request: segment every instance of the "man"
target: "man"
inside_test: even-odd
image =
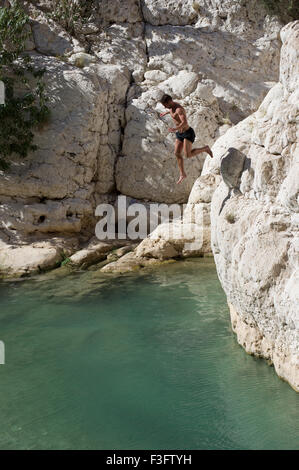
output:
[[[183,107],[178,103],[173,101],[171,96],[167,94],[164,94],[159,102],[166,108],[170,110],[160,114],[161,118],[162,117],[169,113],[174,120],[177,126],[173,128],[168,128],[169,132],[176,133],[175,151],[174,152],[177,159],[180,173],[180,176],[177,184],[181,183],[187,176],[184,170],[184,164],[182,154],[183,150],[187,159],[206,151],[212,158],[213,155],[209,145],[201,148],[192,149],[192,145],[195,139],[195,134],[193,128],[190,127],[187,121],[186,113]]]

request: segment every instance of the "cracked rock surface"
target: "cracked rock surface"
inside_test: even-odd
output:
[[[223,181],[215,191],[212,201],[212,247],[219,277],[229,301],[233,325],[241,345],[250,353],[266,358],[273,363],[278,375],[289,382],[299,392],[299,291],[298,287],[299,275],[299,148],[298,144],[299,128],[298,116],[299,62],[299,20],[285,26],[281,32],[282,46],[280,66],[280,80],[272,89],[255,113],[237,126],[242,134],[242,139],[231,130],[230,147],[241,147],[250,165],[244,167],[239,186],[240,192],[227,200],[223,207],[223,201],[227,193],[227,187]]]
[[[258,107],[268,90],[278,78],[279,53],[281,44],[278,34],[282,24],[276,17],[271,17],[256,0],[241,3],[237,0],[205,0],[178,2],[170,0],[98,0],[82,22],[75,25],[75,34],[71,34],[49,16],[52,11],[50,0],[21,1],[31,19],[31,36],[26,46],[35,63],[46,68],[46,91],[49,97],[52,116],[50,123],[36,135],[37,150],[24,160],[12,159],[11,169],[0,173],[0,252],[16,245],[22,249],[43,237],[75,237],[80,245],[93,236],[96,222],[95,207],[102,202],[113,202],[119,193],[146,202],[186,203],[192,187],[205,166],[206,153],[186,162],[188,177],[182,185],[176,185],[178,171],[173,153],[174,136],[167,133],[170,122],[166,116],[164,120],[157,118],[162,109],[158,102],[162,93],[168,92],[185,105],[190,122],[197,134],[196,146],[214,143],[220,135]],[[0,263],[0,270],[6,272],[6,265]],[[274,134],[271,143],[276,146]]]

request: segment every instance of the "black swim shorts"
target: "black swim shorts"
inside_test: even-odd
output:
[[[176,138],[182,142],[186,139],[192,142],[192,144],[195,140],[195,133],[192,127],[188,127],[190,128],[186,131],[182,133],[178,132],[176,132]]]

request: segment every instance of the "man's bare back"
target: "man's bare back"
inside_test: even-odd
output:
[[[209,146],[201,147],[203,148],[191,149],[195,139],[195,131],[189,126],[185,110],[179,103],[173,101],[170,96],[165,94],[160,101],[166,109],[170,110],[160,114],[161,117],[169,113],[177,126],[173,128],[169,128],[169,132],[175,132],[176,134],[175,152],[174,152],[177,159],[180,172],[180,176],[177,184],[181,183],[187,176],[184,170],[184,166],[182,154],[183,150],[187,159],[203,152],[207,152],[212,159],[213,155]]]

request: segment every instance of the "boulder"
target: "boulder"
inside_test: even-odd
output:
[[[166,263],[173,262],[169,260],[163,261],[153,258],[139,257],[133,252],[129,252],[114,262],[109,263],[102,267],[100,271],[106,273],[116,273],[120,274],[124,273],[133,272],[139,270],[143,268],[148,268]]]
[[[4,248],[0,249],[0,278],[7,277],[19,277],[42,272],[59,266],[63,259],[63,254],[60,248],[47,243],[16,247],[14,246],[8,246]]]
[[[93,56],[89,54],[83,52],[79,52],[74,54],[73,54],[69,57],[68,62],[77,67],[81,68],[89,66],[91,64],[96,62],[96,58]]]

